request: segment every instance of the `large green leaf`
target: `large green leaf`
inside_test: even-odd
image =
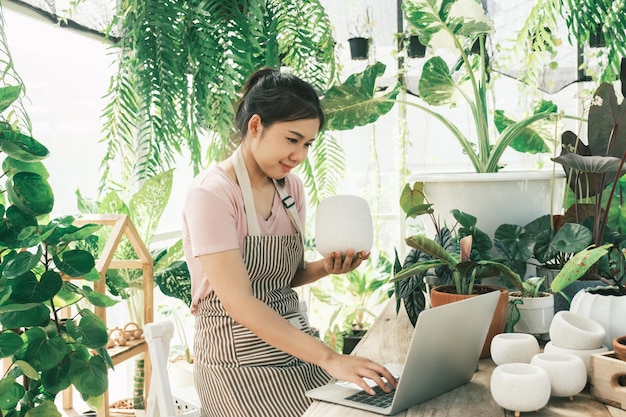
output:
[[[129,209],[130,217],[138,231],[145,245],[149,247],[157,227],[164,211],[168,203],[173,181],[173,170],[169,170],[154,176],[144,182],[139,191],[132,195],[128,205]]]
[[[46,325],[50,319],[50,310],[46,305],[29,303],[30,304],[13,304],[16,306],[20,306],[25,309],[22,310],[15,308],[10,311],[6,312],[0,314],[0,323],[4,329],[18,329],[24,327],[39,326]]]
[[[71,337],[75,340],[88,348],[96,349],[105,346],[108,341],[108,332],[105,324],[102,319],[90,311],[85,309],[81,309],[80,313],[82,317],[77,327],[73,321],[67,321],[67,330]]]
[[[55,404],[52,400],[46,400],[29,410],[27,414],[28,417],[62,417],[61,413],[58,410]]]
[[[54,205],[54,197],[53,192],[47,180],[37,174],[30,172],[18,172],[11,179],[7,181],[7,189],[10,200],[26,214],[32,216],[37,216],[50,213]]]
[[[4,332],[0,334],[0,358],[4,358],[8,357],[12,355],[20,349],[23,345],[23,341],[16,333],[10,332]]]
[[[12,301],[20,303],[40,303],[52,299],[62,287],[62,280],[60,276],[57,272],[49,270],[44,273],[38,281],[36,276],[32,271],[28,271],[12,280],[11,283],[13,290],[11,297]]]
[[[22,275],[32,270],[40,262],[42,254],[42,250],[39,246],[36,253],[32,253],[28,251],[23,251],[18,253],[12,258],[4,261],[6,262],[2,271],[2,276],[11,279],[17,278]]]
[[[563,266],[561,270],[554,279],[551,285],[552,292],[560,292],[566,287],[580,278],[602,257],[608,253],[608,249],[613,245],[608,244],[602,246],[584,249],[576,254]]]
[[[2,163],[2,169],[10,178],[18,172],[29,172],[39,174],[42,178],[47,179],[49,178],[49,173],[44,165],[40,161],[34,162],[24,162],[10,157],[6,157]]]
[[[22,86],[20,85],[15,86],[11,85],[0,87],[0,113],[3,113],[14,101],[18,99],[20,95],[22,90]]]
[[[361,73],[350,75],[343,84],[331,87],[326,93],[321,101],[326,117],[326,123],[325,128],[329,130],[348,130],[358,126],[363,126],[375,122],[381,116],[389,112],[394,105],[399,89],[398,85],[381,95],[376,95],[376,79],[384,73],[385,65],[378,62],[369,66]]]
[[[456,89],[456,85],[453,79],[449,68],[446,62],[440,56],[434,56],[425,63],[422,71],[422,75],[419,80],[418,89],[419,96],[427,103],[434,106],[446,105],[455,103],[454,96]]]
[[[48,370],[42,372],[41,377],[42,384],[49,393],[56,394],[64,390],[70,386],[69,372],[70,364],[69,355],[54,367]]]
[[[40,371],[51,369],[57,365],[69,351],[69,348],[66,341],[57,335],[48,338],[44,330],[38,327],[34,327],[27,330],[23,336],[26,340],[24,349],[15,355],[16,359],[21,359],[29,363],[36,369]]]
[[[80,277],[90,272],[95,267],[95,261],[93,256],[90,252],[80,249],[72,249],[74,250],[69,250],[62,253],[58,256],[53,257],[56,267],[65,274],[71,277]]]
[[[10,410],[15,408],[25,393],[25,390],[23,386],[17,383],[11,379],[5,378],[0,381],[0,410]]]
[[[23,134],[22,133],[9,130],[0,130],[0,149],[11,157],[24,162],[33,162],[40,161],[49,156],[49,151],[45,146],[33,138]]]
[[[618,102],[613,84],[606,83],[602,83],[594,93],[594,99],[589,109],[588,120],[588,145],[592,155],[601,156],[612,156],[620,159],[626,151],[626,104],[624,101]]]
[[[104,393],[108,388],[108,378],[106,365],[102,357],[98,355],[92,357],[87,361],[76,359],[72,360],[69,371],[69,377],[71,382],[83,395],[94,396],[98,396]]]

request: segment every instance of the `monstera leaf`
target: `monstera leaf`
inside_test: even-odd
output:
[[[363,126],[374,122],[383,115],[389,112],[394,105],[400,86],[396,85],[393,89],[381,95],[376,95],[376,79],[383,74],[386,68],[384,64],[379,62],[369,66],[363,72],[349,76],[343,84],[331,87],[326,93],[321,102],[326,116],[326,130],[348,130],[358,126]]]

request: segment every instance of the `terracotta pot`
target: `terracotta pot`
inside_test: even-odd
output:
[[[435,307],[452,302],[458,301],[467,298],[493,291],[499,291],[501,292],[487,336],[481,352],[481,358],[486,358],[490,357],[490,348],[491,342],[494,336],[503,332],[505,327],[508,304],[509,292],[506,288],[493,286],[476,285],[474,288],[474,293],[471,295],[456,294],[454,285],[435,286],[431,291],[431,305]]]
[[[623,361],[626,361],[626,335],[624,336],[620,336],[615,338],[612,342],[614,351],[615,351],[615,356],[619,359]]]

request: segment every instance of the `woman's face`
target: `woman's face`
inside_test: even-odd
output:
[[[269,177],[275,179],[282,179],[293,169],[307,158],[309,149],[313,144],[319,128],[319,118],[282,122],[277,122],[267,127],[261,125],[257,126],[258,130],[255,130],[252,142],[252,150],[254,158],[262,172]]]

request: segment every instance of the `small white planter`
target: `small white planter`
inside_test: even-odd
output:
[[[590,357],[593,354],[598,354],[607,352],[608,348],[604,345],[596,349],[571,349],[559,347],[555,345],[550,340],[544,347],[544,353],[561,353],[572,354],[581,358],[585,365],[587,372],[587,376],[589,380],[591,378]]]
[[[537,354],[532,358],[530,363],[546,370],[550,378],[551,384],[551,396],[560,397],[569,397],[570,399],[582,391],[586,385],[587,381],[587,373],[585,365],[583,361],[580,357],[570,354],[564,353],[544,353]]]
[[[525,333],[536,335],[541,335],[549,333],[550,328],[554,315],[554,294],[544,292],[545,296],[539,297],[520,297],[509,294],[509,300],[522,300],[522,303],[515,304],[520,314],[520,320],[514,326],[514,332]]]
[[[347,250],[352,249],[356,252],[371,250],[373,243],[373,223],[370,208],[366,200],[358,196],[352,195],[337,195],[324,199],[319,203],[316,214],[315,231],[316,246],[319,253],[325,257],[331,252],[340,251],[345,255]]]
[[[532,357],[540,352],[540,347],[538,342],[534,335],[523,333],[502,333],[497,335],[492,339],[490,352],[492,359],[496,365],[501,365],[507,363],[530,363]]]
[[[559,347],[564,348],[578,350],[587,350],[600,348],[603,344],[605,336],[605,329],[597,322],[592,319],[571,311],[560,311],[554,317],[550,329],[550,338],[553,344]]]
[[[551,383],[548,373],[542,368],[534,365],[523,363],[507,363],[496,367],[492,374],[490,382],[490,388],[493,399],[502,407],[508,410],[514,411],[516,416],[521,412],[537,411],[542,408],[548,403],[551,393]]]

